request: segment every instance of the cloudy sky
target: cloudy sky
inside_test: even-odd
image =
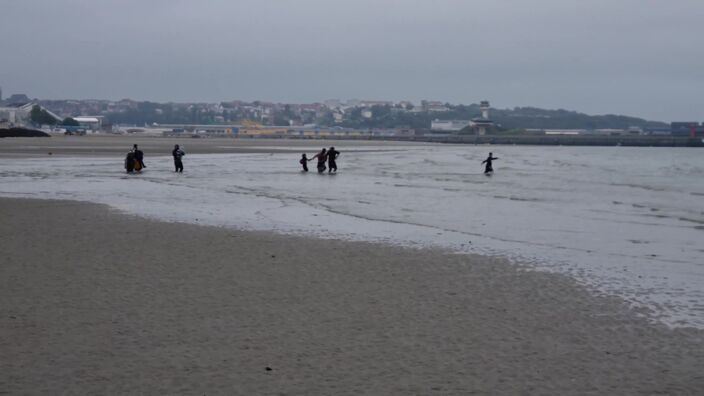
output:
[[[577,110],[592,114],[619,113],[666,121],[704,119],[704,0],[305,0],[0,0],[0,82],[4,95],[21,92],[38,98],[127,98],[162,101],[217,101],[234,99],[303,102],[351,98],[418,101],[426,99],[469,104],[487,98],[496,107],[531,106]]]

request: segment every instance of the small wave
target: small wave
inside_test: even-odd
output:
[[[521,197],[511,196],[494,195],[493,197],[497,199],[506,199],[514,201],[535,202],[544,202],[544,200],[536,198]]]
[[[704,220],[687,218],[683,217],[681,217],[677,218],[682,221],[694,223],[699,224],[704,224]]]
[[[656,192],[666,191],[666,189],[664,188],[652,186],[627,183],[609,183],[609,185],[619,187],[625,187],[641,189],[649,191],[658,191]]]
[[[395,184],[392,186],[396,187],[407,188],[427,188],[423,186],[422,186],[406,184]]]
[[[633,203],[630,205],[634,208],[641,209],[646,209],[650,211],[651,212],[659,212],[660,210],[659,208],[655,208],[640,204]]]
[[[650,217],[661,218],[671,218],[671,216],[669,216],[662,214],[645,214],[644,216]]]
[[[664,174],[669,175],[699,175],[704,174],[704,168],[699,167],[695,166],[689,167],[669,166],[661,168]]]

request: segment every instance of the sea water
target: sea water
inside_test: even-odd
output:
[[[0,162],[0,196],[69,199],[107,204],[122,211],[165,220],[344,239],[381,242],[419,247],[440,247],[462,252],[504,256],[529,267],[568,274],[596,291],[621,296],[631,303],[653,309],[652,316],[670,325],[704,327],[704,151],[688,148],[564,147],[436,145],[384,147],[345,147],[341,141],[338,175],[317,174],[313,162],[309,173],[300,172],[300,153],[186,155],[184,174],[173,173],[171,157],[146,157],[147,170],[139,175],[125,175],[121,158],[60,158],[18,159]],[[492,150],[496,158],[493,176],[484,176],[481,162]]]

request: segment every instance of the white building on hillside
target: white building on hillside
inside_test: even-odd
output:
[[[95,132],[102,130],[103,124],[104,116],[80,116],[78,117],[74,117],[74,120],[78,122],[81,126],[88,130]]]
[[[459,131],[471,124],[471,120],[440,120],[436,119],[436,120],[431,121],[431,130],[436,131],[447,131],[445,132]]]

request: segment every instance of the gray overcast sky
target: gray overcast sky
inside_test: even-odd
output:
[[[440,100],[456,103],[472,103],[487,98],[497,107],[530,106],[571,109],[594,114],[619,113],[666,121],[704,119],[704,0],[347,0],[0,0],[0,82],[4,95],[21,92],[39,98],[128,98],[162,101],[217,101],[234,99],[309,102],[333,98]]]

